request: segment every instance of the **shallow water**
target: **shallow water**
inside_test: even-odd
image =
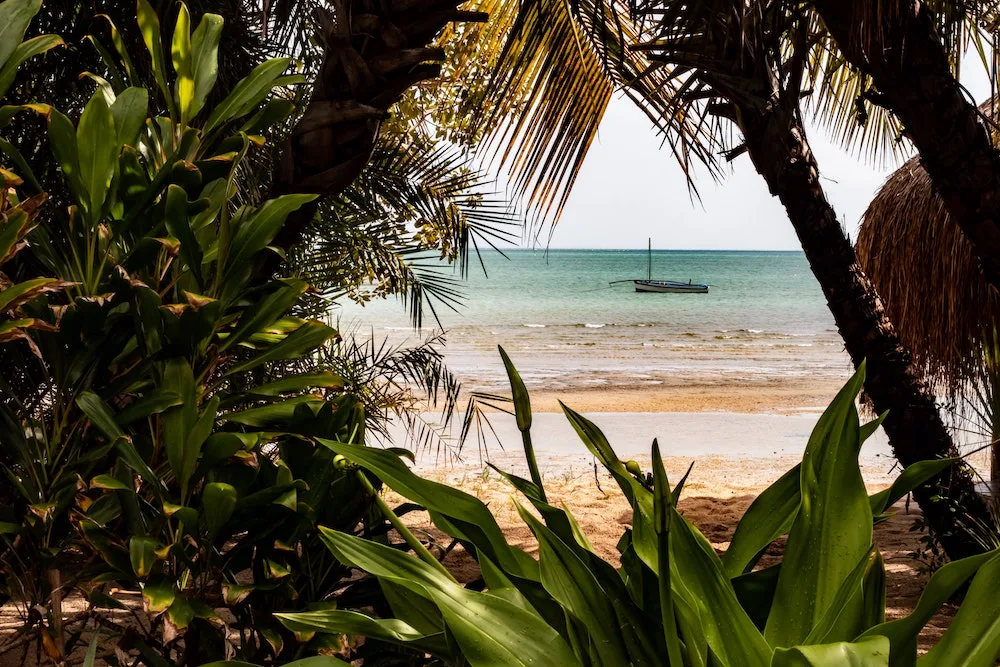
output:
[[[465,304],[456,312],[437,306],[441,324],[446,328],[448,365],[472,388],[498,388],[506,381],[495,348],[501,343],[515,360],[529,388],[561,389],[593,386],[656,385],[679,376],[735,380],[779,376],[847,377],[850,365],[821,292],[801,252],[653,251],[653,278],[704,281],[712,286],[709,294],[637,294],[630,283],[609,285],[611,281],[646,277],[646,250],[553,250],[546,253],[514,249],[505,258],[493,251],[482,253],[488,277],[476,270],[463,285]],[[349,305],[335,312],[343,328],[399,341],[414,337],[404,309],[394,300],[361,307]],[[429,335],[434,325],[419,333]]]

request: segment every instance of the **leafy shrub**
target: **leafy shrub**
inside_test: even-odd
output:
[[[596,425],[566,407],[565,414],[590,452],[608,469],[633,507],[633,527],[622,536],[620,570],[598,557],[570,513],[547,503],[539,475],[533,481],[507,476],[542,518],[518,504],[518,511],[539,542],[539,561],[509,544],[484,503],[458,490],[417,477],[393,454],[326,439],[321,442],[362,470],[375,474],[397,493],[426,507],[437,528],[465,544],[481,565],[484,592],[461,586],[425,549],[417,548],[417,557],[334,529],[322,529],[324,541],[338,560],[376,576],[386,592],[394,617],[380,618],[341,608],[276,615],[292,631],[361,635],[433,655],[448,664],[495,665],[923,665],[991,665],[1000,653],[1000,634],[994,626],[1000,605],[995,582],[1000,571],[1000,550],[950,563],[934,573],[913,613],[901,619],[885,622],[885,573],[882,558],[872,542],[872,526],[894,502],[953,461],[924,461],[905,470],[890,489],[868,496],[856,461],[861,445],[879,423],[861,424],[854,403],[865,379],[863,365],[817,422],[800,464],[761,494],[744,515],[723,558],[719,558],[706,538],[675,509],[684,482],[670,488],[656,441],[652,446],[652,475],[630,473]],[[917,660],[917,635],[934,613],[974,574],[964,604],[938,645]],[[508,364],[519,428],[530,431],[530,407],[525,389],[512,365]],[[781,564],[754,571],[758,555],[776,538],[788,534]],[[530,470],[538,470],[527,447]]]
[[[335,452],[314,443],[317,436],[361,445],[366,437],[366,416],[361,398],[344,391],[342,377],[314,361],[337,334],[329,325],[296,315],[310,286],[301,280],[263,278],[257,270],[286,217],[313,197],[295,194],[255,203],[236,187],[246,156],[264,143],[267,129],[292,111],[282,94],[302,77],[285,75],[290,58],[262,62],[213,108],[204,106],[215,85],[221,18],[207,13],[194,30],[181,3],[168,55],[161,42],[159,20],[147,0],[138,0],[137,15],[158,87],[153,93],[133,84],[133,60],[118,42],[101,49],[109,69],[76,122],[44,103],[0,109],[3,125],[20,113],[42,117],[63,182],[41,184],[15,146],[3,142],[5,195],[0,205],[0,257],[12,277],[0,285],[0,339],[5,367],[0,406],[0,467],[5,475],[0,520],[0,602],[13,598],[28,611],[20,634],[37,640],[56,664],[89,641],[95,620],[105,639],[147,665],[192,664],[232,656],[285,663],[304,650],[330,649],[329,637],[297,636],[276,623],[270,612],[317,608],[334,592],[357,605],[369,601],[376,586],[342,580],[348,569],[323,548],[317,524],[368,534],[385,533],[372,501],[378,484],[334,465]],[[0,6],[0,54],[16,65],[26,46],[7,49],[17,19],[18,43],[39,2],[6,0]],[[117,625],[108,611],[126,607],[106,592],[110,585],[141,592],[147,621]],[[61,603],[74,590],[88,598],[90,610],[69,628]],[[295,361],[304,370],[272,380],[268,369]],[[66,199],[39,212],[50,188]],[[50,38],[35,38],[28,50],[54,45]]]

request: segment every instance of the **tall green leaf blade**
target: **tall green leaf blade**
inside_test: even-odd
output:
[[[674,594],[682,597],[687,604],[697,611],[702,620],[701,628],[712,651],[725,664],[744,667],[766,666],[770,663],[772,651],[761,633],[739,603],[734,590],[711,544],[684,518],[673,507],[669,507],[670,518],[671,582]]]
[[[140,132],[145,123],[148,109],[148,92],[144,88],[128,87],[118,95],[115,101],[111,106],[111,112],[116,130],[118,146],[135,146]]]
[[[371,471],[388,486],[401,495],[457,523],[476,548],[485,552],[491,560],[507,573],[538,581],[539,575],[537,562],[524,552],[509,545],[503,533],[492,514],[481,500],[447,485],[424,479],[416,475],[400,461],[399,457],[389,452],[375,448],[332,441],[318,438],[318,442]]]
[[[232,515],[238,501],[238,493],[232,485],[220,482],[212,482],[205,485],[202,498],[202,512],[205,518],[207,530],[211,539],[215,537]]]
[[[267,201],[244,217],[234,235],[231,248],[226,258],[227,267],[245,268],[254,254],[264,249],[271,241],[282,226],[289,214],[316,198],[315,195],[298,195],[281,196]]]
[[[167,70],[164,56],[160,24],[157,14],[147,0],[137,0],[137,19],[143,39],[151,58],[154,77],[158,87],[171,110],[172,115],[175,111],[175,104],[168,85],[166,77]]]
[[[0,6],[0,66],[4,65],[21,43],[28,26],[41,7],[41,0],[5,0]]]
[[[220,125],[239,118],[246,114],[267,97],[279,76],[286,70],[291,62],[291,58],[276,58],[264,62],[254,68],[249,75],[236,84],[228,96],[214,108],[207,121],[204,128],[204,133],[208,134]]]
[[[889,488],[870,496],[870,503],[873,514],[877,515],[883,513],[887,508],[930,479],[943,472],[957,463],[957,459],[939,459],[922,461],[912,464],[904,469]]]
[[[81,116],[77,130],[77,144],[79,155],[80,179],[87,194],[85,205],[94,223],[99,220],[114,175],[120,148],[116,141],[117,135],[111,110],[103,94],[97,90],[87,104]]]
[[[796,465],[759,495],[749,507],[737,526],[729,546],[722,559],[727,575],[732,578],[742,575],[752,565],[760,551],[791,528],[801,500],[800,487],[800,465]]]
[[[171,235],[178,239],[180,243],[180,253],[201,289],[205,288],[202,275],[203,251],[190,226],[187,209],[188,205],[187,196],[183,188],[174,184],[170,184],[167,189],[164,222]]]
[[[116,440],[125,434],[116,422],[113,414],[105,402],[92,391],[84,390],[76,399],[77,406],[87,415],[93,425],[112,441]]]
[[[606,593],[586,564],[556,535],[518,504],[517,509],[522,519],[529,527],[538,540],[541,583],[553,598],[585,628],[600,658],[600,663],[609,667],[628,665],[628,650],[619,629],[615,612]]]
[[[193,100],[189,111],[191,119],[195,117],[202,109],[217,80],[218,70],[218,51],[223,25],[223,18],[217,14],[205,13],[192,36],[191,49],[191,62],[193,85]]]
[[[993,551],[993,557],[979,568],[953,621],[939,642],[928,653],[917,660],[918,667],[992,667],[1000,657],[1000,596],[997,592],[997,583],[1000,579],[1000,555]]]
[[[307,321],[279,342],[269,347],[245,362],[232,366],[225,374],[229,375],[246,371],[271,361],[296,358],[301,357],[315,349],[337,334],[336,330],[318,321]]]
[[[83,205],[88,195],[81,178],[78,143],[76,129],[68,118],[56,109],[48,107],[47,111],[49,143],[54,156],[62,172],[67,185],[76,202]]]
[[[775,647],[797,646],[804,640],[827,611],[844,582],[872,545],[872,516],[871,507],[858,464],[861,441],[860,423],[855,403],[864,381],[866,367],[864,363],[838,394],[819,420],[808,442],[801,466],[801,504],[790,531],[773,604],[765,632],[769,644]],[[860,616],[862,598],[852,598]]]
[[[580,664],[566,643],[552,627],[544,623],[538,615],[498,597],[465,589],[425,563],[389,547],[349,535],[323,529],[323,540],[339,560],[401,584],[430,599],[438,606],[464,657],[473,666],[523,666],[556,665],[570,667]]]
[[[255,304],[245,309],[242,313],[235,329],[224,341],[219,349],[225,351],[234,345],[244,341],[261,329],[270,325],[285,315],[295,304],[303,293],[308,289],[308,285],[305,281],[293,279],[281,280],[282,286],[273,292],[263,297]]]
[[[0,60],[0,97],[6,94],[14,80],[19,67],[27,60],[58,46],[64,45],[64,41],[56,35],[41,35],[25,41],[18,45],[7,61]],[[5,5],[12,0],[6,0]],[[4,20],[0,15],[0,21]]]
[[[183,126],[187,126],[192,115],[191,110],[194,100],[194,82],[192,68],[192,56],[190,14],[185,4],[181,3],[175,23],[171,44],[171,55],[173,67],[176,75],[174,82],[174,95],[176,104],[180,114],[179,122]]]
[[[894,667],[909,667],[915,664],[917,653],[917,639],[921,630],[947,601],[954,595],[956,591],[986,563],[1000,556],[998,550],[947,563],[933,573],[922,593],[913,611],[905,617],[881,624],[867,630],[862,637],[879,635],[888,637],[891,645],[890,664]]]
[[[518,429],[522,432],[531,428],[532,416],[529,396],[524,383],[514,365],[502,346],[497,346],[509,379],[511,387],[517,425]]]

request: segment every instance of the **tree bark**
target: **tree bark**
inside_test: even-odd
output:
[[[485,22],[488,14],[456,9],[465,0],[330,0],[331,11],[323,10],[319,17],[325,51],[324,63],[314,84],[309,105],[284,145],[272,187],[272,196],[294,193],[316,194],[323,198],[339,195],[360,174],[370,159],[382,119],[411,86],[440,75],[443,50],[428,46],[436,36],[450,21]],[[303,207],[289,217],[273,243],[286,250],[300,241],[305,227],[316,213],[318,201],[311,206]]]
[[[925,167],[951,216],[972,244],[986,278],[994,287],[1000,289],[1000,162],[987,126],[974,103],[969,101],[952,72],[944,46],[936,30],[933,16],[923,2],[916,0],[877,3],[869,0],[815,0],[814,5],[842,53],[852,65],[870,76],[878,91],[877,100],[892,111],[903,123],[904,131],[915,146]]]
[[[782,202],[797,234],[813,272],[821,286],[849,354],[856,367],[867,358],[866,394],[878,412],[890,411],[884,425],[897,459],[905,466],[924,460],[959,455],[941,418],[932,394],[912,365],[908,351],[901,344],[870,281],[866,277],[820,183],[818,166],[797,113],[776,103],[760,107],[740,105],[737,116],[751,160],[773,194]],[[961,464],[914,492],[929,527],[952,560],[982,552],[982,548],[961,525],[967,518],[984,519],[988,514],[968,468]]]

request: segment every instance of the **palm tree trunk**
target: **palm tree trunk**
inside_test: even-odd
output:
[[[935,27],[934,18],[923,1],[873,2],[869,0],[815,0],[814,5],[840,50],[850,63],[871,77],[878,91],[872,98],[892,111],[903,123],[905,132],[917,149],[924,165],[952,218],[961,228],[973,247],[988,281],[1000,290],[1000,161],[988,129],[975,105],[969,101],[952,72],[945,49]]]
[[[863,272],[820,183],[818,167],[798,115],[779,104],[763,107],[741,106],[736,115],[746,143],[747,152],[772,193],[780,199],[799,238],[813,272],[821,286],[846,347],[855,365],[867,358],[866,394],[878,412],[890,411],[884,425],[897,459],[905,466],[922,460],[958,456],[932,395],[912,365],[908,351],[901,345],[874,289]],[[949,557],[954,559],[981,552],[982,548],[955,523],[969,517],[986,518],[986,509],[967,467],[956,465],[951,471],[914,492],[931,532],[939,539]]]
[[[450,22],[485,22],[488,14],[456,9],[465,0],[330,0],[331,11],[325,11],[319,16],[325,50],[325,57],[306,111],[285,143],[272,186],[272,196],[294,193],[308,193],[328,197],[339,195],[364,170],[376,142],[380,124],[390,109],[410,87],[439,75],[444,54],[442,49],[429,46],[437,34]],[[273,242],[286,250],[299,242],[305,227],[316,213],[317,204],[300,209],[289,218]]]

